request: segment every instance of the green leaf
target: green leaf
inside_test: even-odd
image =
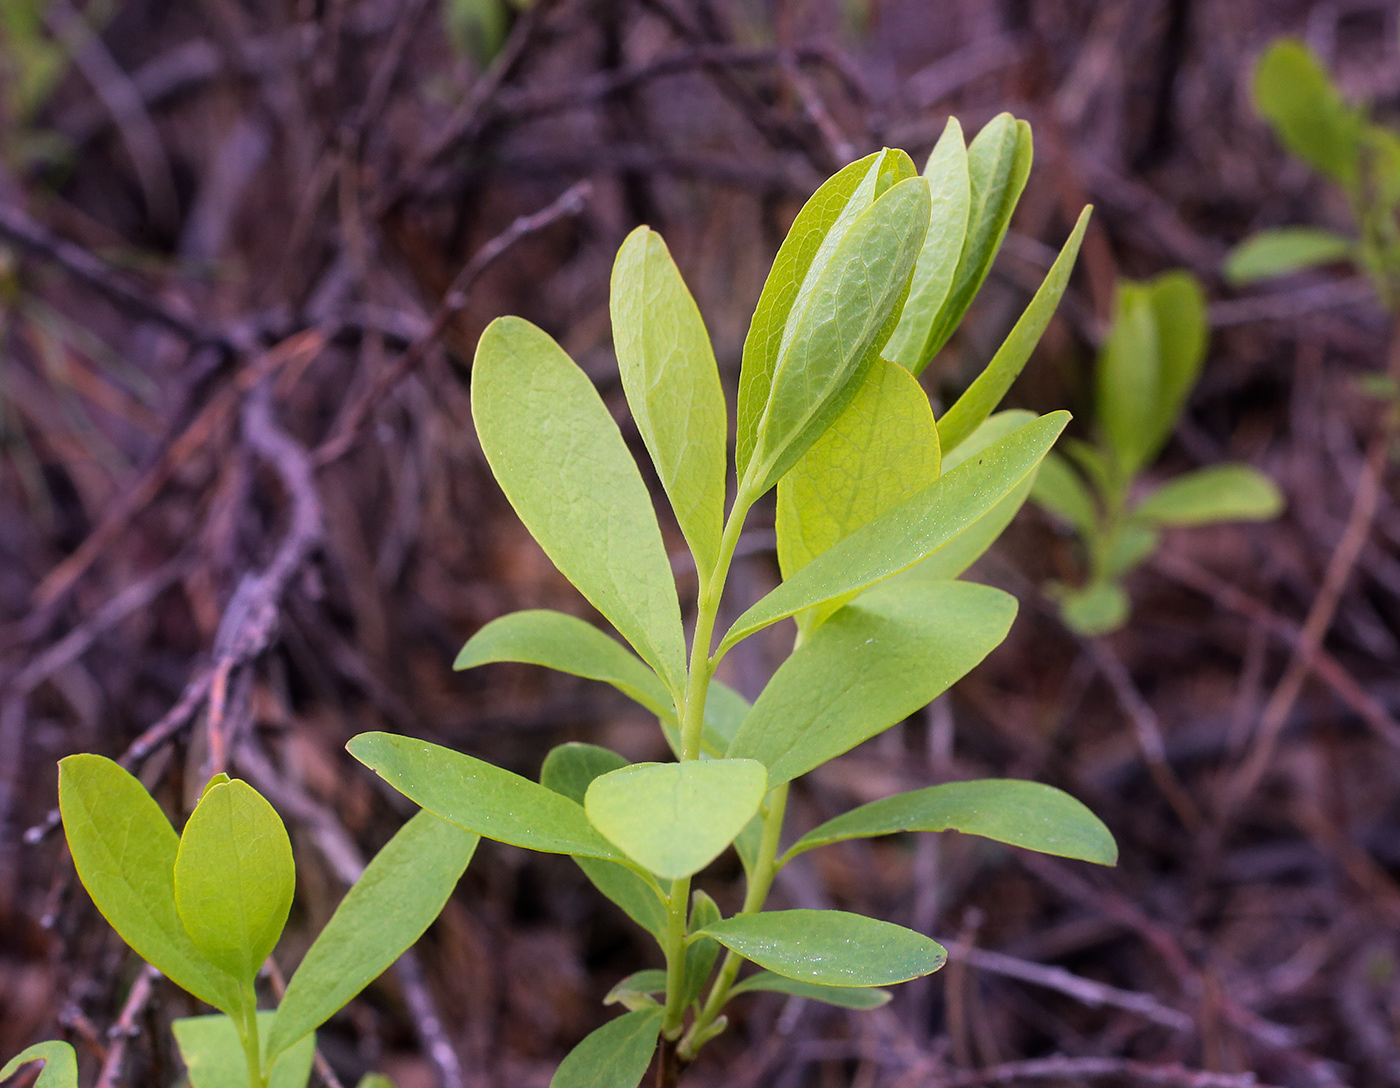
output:
[[[938,434],[927,396],[907,369],[877,358],[852,402],[778,485],[776,519],[777,551],[783,577],[788,577],[834,545],[937,479],[941,467]],[[798,617],[799,627],[807,633],[845,601],[839,598]]]
[[[374,1073],[366,1073],[357,1083],[356,1088],[395,1088],[394,1084],[390,1078],[382,1074]]]
[[[295,867],[286,830],[273,807],[245,782],[236,780],[216,785],[206,792],[190,817],[181,836],[174,871],[175,902],[181,922],[197,948],[212,963],[250,986],[279,939],[289,912],[295,888]]]
[[[1031,301],[987,366],[938,422],[939,437],[944,449],[951,451],[972,434],[992,413],[1020,374],[1046,329],[1067,287],[1093,207],[1085,206],[1074,229]]]
[[[594,830],[580,805],[545,787],[492,764],[428,742],[381,732],[357,734],[347,745],[347,751],[407,797],[447,821],[487,838],[536,851],[623,860],[623,856]]]
[[[1151,445],[1162,374],[1157,323],[1148,285],[1123,282],[1118,287],[1114,319],[1100,353],[1097,365],[1097,421],[1107,438],[1123,477],[1130,478],[1146,460]]]
[[[1330,231],[1305,227],[1285,227],[1262,231],[1246,239],[1227,254],[1223,267],[1224,279],[1231,285],[1240,286],[1344,260],[1354,260],[1356,243],[1351,239]]]
[[[347,893],[298,966],[279,1005],[267,1049],[274,1056],[320,1026],[391,965],[416,942],[442,910],[475,851],[480,838],[426,811],[417,812],[377,854]]]
[[[454,663],[454,669],[462,670],[496,662],[521,662],[535,664],[610,684],[661,717],[673,713],[673,701],[665,684],[651,668],[615,640],[582,619],[552,610],[527,610],[508,614],[485,625],[466,643]]]
[[[1128,520],[1118,525],[1108,543],[1098,576],[1103,579],[1116,580],[1126,575],[1154,552],[1160,542],[1160,533],[1150,525]]]
[[[1041,463],[1030,497],[1036,504],[1076,529],[1087,539],[1096,531],[1098,514],[1092,494],[1080,475],[1057,453],[1050,451]]]
[[[224,1014],[176,1019],[171,1025],[181,1057],[187,1069],[190,1088],[248,1088],[249,1081],[242,1044],[234,1021]],[[268,1088],[305,1088],[309,1080],[315,1049],[315,1034],[307,1034],[276,1058],[269,1073]],[[273,1012],[258,1012],[259,1039],[267,1041],[274,1018]],[[265,1066],[270,1053],[265,1044],[261,1052]]]
[[[176,984],[217,1009],[236,1010],[242,1006],[236,979],[209,962],[192,942],[180,920],[175,901],[174,874],[179,838],[156,802],[135,778],[109,758],[81,753],[59,761],[59,802],[64,828],[77,873],[97,907],[121,937],[140,956]]]
[[[780,666],[732,743],[729,758],[757,760],[767,767],[769,789],[791,780],[885,730],[928,703],[966,673],[1003,640],[1016,613],[1016,599],[998,590],[977,584],[951,581],[893,583],[872,588],[829,619]]]
[[[1126,592],[1115,582],[1099,582],[1080,589],[1067,590],[1060,595],[1060,614],[1066,625],[1079,634],[1090,637],[1110,632],[1123,626],[1129,616],[1130,604]]]
[[[967,149],[971,198],[966,233],[953,284],[928,336],[924,359],[929,360],[940,350],[958,326],[985,279],[998,252],[1031,169],[1033,151],[1030,125],[1003,112],[983,127]]]
[[[1086,806],[1061,790],[1034,782],[1001,778],[943,784],[904,793],[864,805],[826,822],[802,837],[783,855],[783,863],[808,850],[844,840],[880,836],[901,832],[937,832],[955,830],[1036,851],[1106,865],[1116,864],[1117,848],[1111,833]]]
[[[1177,271],[1162,274],[1148,282],[1157,335],[1159,373],[1155,412],[1151,416],[1147,456],[1154,456],[1170,436],[1192,390],[1196,384],[1206,355],[1209,327],[1205,296],[1198,280],[1188,272]]]
[[[641,225],[630,234],[618,252],[611,279],[611,314],[620,374],[631,412],[701,573],[712,571],[718,559],[724,516],[727,430],[726,407],[711,343],[697,307],[660,235]]]
[[[657,1003],[637,1000],[665,993],[667,985],[667,972],[663,969],[647,969],[631,974],[616,984],[605,997],[603,1002],[604,1006],[620,1003],[632,1011],[652,1007]]]
[[[799,611],[874,584],[922,560],[969,529],[1032,472],[1068,422],[1068,413],[1056,412],[1026,424],[851,535],[808,564],[742,614],[725,635],[717,651],[716,658],[745,637]]]
[[[732,996],[750,992],[773,992],[814,1000],[835,1006],[860,1010],[867,1010],[883,1006],[889,1002],[892,996],[889,991],[877,988],[859,987],[825,986],[784,977],[768,971],[759,971],[736,984],[730,991]]]
[[[740,955],[783,977],[828,986],[873,987],[893,984],[932,973],[946,963],[946,950],[928,937],[892,923],[840,911],[799,909],[740,915],[713,924],[703,931]]]
[[[958,578],[986,552],[1011,522],[1029,495],[1037,474],[1034,469],[1016,487],[959,535],[925,559],[898,575],[894,579],[929,580],[946,580]],[[1035,413],[1015,408],[993,414],[970,436],[944,458],[943,469],[949,471],[1015,430],[1036,418]]]
[[[673,763],[640,763],[604,774],[589,784],[584,806],[589,820],[598,831],[637,863],[664,879],[681,879],[701,870],[723,851],[756,812],[768,788],[765,767],[751,760],[728,759]]]
[[[648,492],[617,428],[592,383],[548,334],[520,318],[496,319],[480,337],[471,379],[473,416],[482,448],[497,480],[526,527],[558,569],[601,612],[672,689],[679,689],[685,678],[685,648],[674,581]]]
[[[713,741],[717,745],[713,755],[722,755],[751,709],[751,704],[740,694],[720,681],[711,679],[705,709],[705,740]]]
[[[702,937],[690,942],[685,949],[684,966],[684,994],[683,1005],[689,1005],[698,999],[711,973],[719,952],[719,944],[710,938]],[[696,933],[721,919],[722,914],[712,898],[703,889],[692,892],[692,900],[687,932]]]
[[[1277,39],[1262,55],[1255,71],[1254,94],[1256,104],[1279,138],[1291,152],[1345,187],[1352,188],[1358,181],[1359,153],[1364,113],[1346,102],[1305,43],[1295,38]]]
[[[441,11],[447,38],[457,53],[471,56],[483,70],[498,53],[505,40],[509,22],[507,0],[446,0]]]
[[[76,1055],[71,1045],[62,1041],[46,1041],[32,1045],[13,1058],[0,1069],[0,1082],[17,1073],[22,1065],[36,1061],[45,1063],[32,1088],[78,1088],[78,1077]]]
[[[660,1007],[627,1013],[594,1031],[575,1047],[560,1065],[550,1083],[550,1088],[637,1088],[651,1061],[662,1022],[663,1011]]]
[[[935,322],[952,287],[966,235],[971,202],[971,187],[967,154],[961,126],[956,118],[949,117],[943,133],[930,155],[922,174],[929,182],[932,201],[929,228],[912,278],[910,291],[897,326],[882,354],[886,357],[918,376],[933,358],[931,336]]]
[[[911,177],[894,185],[852,224],[833,251],[830,262],[816,280],[801,310],[794,306],[773,372],[768,398],[756,422],[752,458],[741,475],[740,495],[751,502],[772,487],[845,409],[895,326],[928,223],[930,197],[926,181]]]
[[[574,857],[575,861],[598,890],[641,926],[662,941],[667,925],[666,912],[653,885],[622,864],[595,858]],[[541,770],[540,780],[542,785],[582,806],[589,786],[593,780],[603,774],[629,765],[626,759],[608,749],[589,744],[571,742],[557,746],[547,755]]]
[[[1132,517],[1159,525],[1176,526],[1204,525],[1222,521],[1267,520],[1276,517],[1283,509],[1284,497],[1271,479],[1249,466],[1241,464],[1223,464],[1199,470],[1180,477],[1149,494],[1131,512]]]
[[[739,386],[735,458],[739,476],[743,477],[752,456],[759,422],[770,397],[774,374],[794,306],[825,269],[836,246],[859,214],[868,209],[878,195],[902,172],[908,156],[883,150],[850,164],[822,184],[801,209],[778,252],[761,293],[744,344]]]

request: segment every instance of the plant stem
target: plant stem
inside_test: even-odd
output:
[[[776,862],[785,813],[789,785],[785,783],[770,792],[766,801],[763,819],[763,832],[758,856],[751,873],[741,914],[757,913],[763,906],[777,871]],[[724,1008],[743,958],[731,950],[726,954],[719,974],[711,988],[704,1005],[680,1044],[678,1054],[683,1063],[693,1059],[698,1048],[696,1040],[709,1027]]]
[[[662,1036],[672,1041],[680,1035],[684,1013],[685,967],[686,905],[689,897],[690,877],[673,880],[668,903],[668,922],[665,947],[667,977],[665,1010],[662,1025]]]
[[[253,984],[244,984],[242,988],[243,1005],[242,1014],[242,1022],[239,1033],[243,1047],[250,1088],[266,1088],[267,1082],[261,1070],[261,1053],[257,1015],[257,1004],[255,990]]]

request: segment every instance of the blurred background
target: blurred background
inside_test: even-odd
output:
[[[1103,816],[1119,840],[1122,862],[1106,871],[949,835],[849,843],[810,854],[783,872],[774,904],[856,909],[921,929],[950,945],[950,965],[869,1014],[758,994],[686,1077],[694,1086],[931,1086],[1011,1082],[1400,1085],[1400,506],[1381,487],[1323,629],[1302,631],[1347,524],[1381,409],[1355,379],[1384,365],[1391,322],[1365,278],[1329,270],[1231,292],[1219,273],[1227,249],[1262,226],[1349,227],[1345,201],[1280,147],[1250,100],[1257,53],[1282,33],[1304,36],[1349,95],[1400,121],[1400,7],[1388,0],[161,0],[0,0],[0,1058],[61,1031],[104,1087],[173,1083],[168,1021],[193,1004],[169,984],[122,1012],[136,965],[74,880],[54,818],[57,758],[82,750],[123,757],[174,813],[187,808],[208,743],[232,744],[234,767],[278,805],[298,849],[299,893],[279,959],[292,964],[343,893],[344,880],[404,819],[403,803],[342,751],[351,734],[383,728],[449,744],[533,777],[550,745],[585,738],[641,760],[663,752],[655,722],[607,688],[525,666],[452,673],[454,653],[487,620],[538,605],[591,615],[519,525],[488,473],[471,426],[466,385],[475,338],[495,315],[521,314],[551,331],[598,384],[635,450],[611,347],[606,288],[615,248],[636,223],[662,232],[701,306],[732,399],[744,331],[771,259],[801,203],[829,173],[880,146],[905,147],[921,165],[951,113],[970,135],[1003,109],[1033,124],[1036,164],[996,267],[967,321],[923,379],[943,406],[986,361],[1029,298],[1086,202],[1096,209],[1069,294],[1008,404],[1077,411],[1074,433],[1089,436],[1092,364],[1119,280],[1184,267],[1204,282],[1213,333],[1202,379],[1152,478],[1229,459],[1249,462],[1280,483],[1289,505],[1279,521],[1168,533],[1160,554],[1131,577],[1132,621],[1114,636],[1086,641],[1063,628],[1041,587],[1082,570],[1073,539],[1029,506],[972,575],[1022,599],[1010,639],[948,697],[798,784],[790,810],[793,830],[899,790],[969,776],[1030,777],[1066,788]],[[322,1051],[347,1082],[376,1066],[405,1087],[545,1086],[559,1057],[608,1015],[599,998],[655,952],[568,861],[486,843],[425,941],[322,1032]],[[732,615],[777,582],[762,509],[732,578]],[[789,633],[731,654],[724,679],[753,696]],[[740,899],[738,863],[729,854],[701,881],[727,911]]]

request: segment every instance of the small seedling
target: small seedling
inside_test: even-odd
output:
[[[309,1080],[316,1029],[387,968],[418,938],[441,910],[474,851],[479,837],[424,811],[412,818],[371,861],[301,961],[276,1010],[260,1010],[255,981],[283,930],[294,893],[295,870],[287,832],[272,806],[247,784],[220,774],[212,778],[180,836],[142,784],[116,763],[99,755],[81,754],[60,762],[59,797],[63,824],[76,871],[100,911],[133,950],[170,980],[221,1013],[177,1020],[172,1027],[193,1088],[302,1088]],[[1,1080],[27,1061],[46,1059],[39,1088],[76,1088],[76,1064],[68,1044],[50,1042],[29,1049],[4,1068]]]
[[[937,423],[916,377],[957,326],[988,271],[1031,165],[1029,126],[1002,114],[968,145],[952,120],[920,177],[906,153],[888,149],[849,165],[824,184],[799,213],[762,291],[742,354],[733,478],[727,476],[727,408],[703,319],[659,235],[641,226],[620,247],[610,284],[614,341],[629,408],[693,558],[699,585],[688,652],[671,566],[648,491],[611,415],[586,375],[544,331],[514,316],[495,321],[481,337],[472,374],[472,412],[483,451],[501,488],[543,551],[627,643],[560,611],[521,611],[488,624],[463,647],[459,669],[504,661],[535,663],[611,684],[655,714],[677,760],[635,764],[600,746],[568,743],[548,753],[538,783],[467,755],[407,737],[371,732],[352,739],[349,751],[417,803],[466,830],[527,849],[572,855],[592,882],[658,942],[664,967],[623,979],[607,998],[629,1010],[584,1039],[556,1071],[553,1088],[636,1086],[662,1038],[659,1084],[674,1084],[679,1069],[725,1027],[727,1002],[746,991],[770,990],[860,1009],[884,1003],[884,987],[939,969],[946,953],[923,933],[839,910],[762,910],[776,872],[801,853],[841,840],[951,828],[1050,853],[1112,865],[1117,853],[1109,832],[1080,802],[1040,783],[994,780],[937,785],[864,805],[782,846],[788,783],[915,713],[978,663],[1008,633],[1017,602],[997,589],[956,580],[1008,523],[1068,414],[992,413],[1038,341],[1064,291],[1087,221],[1087,210],[1027,310],[980,377]],[[754,504],[776,486],[780,585],[741,614],[715,643],[717,616],[740,533]],[[722,659],[741,640],[789,617],[797,622],[795,647],[753,705],[714,678]],[[743,908],[728,919],[690,880],[732,843],[747,875]],[[761,969],[739,981],[745,960]]]
[[[1097,442],[1065,439],[1065,458],[1054,452],[1047,455],[1033,484],[1032,499],[1076,531],[1087,559],[1087,577],[1081,586],[1051,583],[1066,625],[1086,636],[1116,630],[1127,620],[1131,605],[1122,580],[1158,548],[1161,528],[1275,518],[1284,504],[1279,490],[1269,478],[1244,464],[1222,464],[1191,472],[1143,494],[1140,478],[1171,434],[1197,380],[1206,353],[1208,332],[1203,294],[1196,280],[1185,272],[1170,272],[1145,283],[1119,284],[1114,319],[1098,357],[1095,376]]]

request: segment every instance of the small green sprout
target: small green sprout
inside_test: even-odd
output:
[[[1095,375],[1097,443],[1066,439],[1064,457],[1051,451],[1040,466],[1031,499],[1074,529],[1082,544],[1089,568],[1082,586],[1051,585],[1065,623],[1081,635],[1098,635],[1125,624],[1131,607],[1122,580],[1158,548],[1161,528],[1275,518],[1282,508],[1282,495],[1270,479],[1244,464],[1220,464],[1189,473],[1142,495],[1139,479],[1170,436],[1197,381],[1206,352],[1208,335],[1204,298],[1198,282],[1186,272],[1169,272],[1145,283],[1121,283],[1118,290],[1114,320],[1098,356]]]

